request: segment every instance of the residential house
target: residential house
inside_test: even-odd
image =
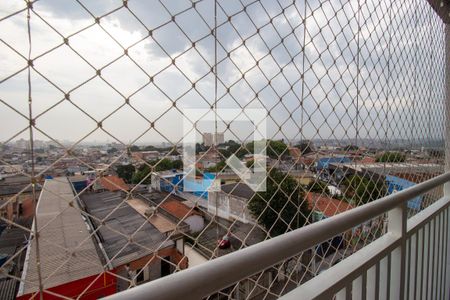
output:
[[[160,158],[160,153],[157,151],[142,151],[138,152],[132,152],[132,157],[137,160],[144,160],[146,161],[158,159]]]
[[[36,218],[39,222],[33,222],[33,228],[38,225],[37,229],[40,233],[39,246],[39,260],[37,260],[38,245],[35,238],[31,240],[27,249],[24,267],[18,293],[18,299],[28,299],[39,291],[39,278],[46,278],[42,283],[45,290],[43,293],[44,299],[55,299],[54,295],[47,293],[51,292],[70,298],[95,299],[116,293],[116,277],[106,272],[103,267],[105,262],[98,254],[98,249],[81,214],[77,203],[74,199],[73,189],[66,177],[59,177],[46,180],[36,208]],[[67,253],[72,253],[68,258]]]
[[[204,228],[205,224],[204,223],[204,219],[201,214],[195,208],[191,208],[184,204],[180,201],[173,198],[169,196],[170,197],[161,203],[160,207],[175,217],[179,220],[184,222],[189,225],[191,233],[196,233],[200,231]]]
[[[313,222],[319,221],[325,218],[331,217],[340,213],[344,212],[353,208],[352,205],[344,201],[332,198],[322,194],[310,192],[306,194],[306,199],[308,202],[308,207],[312,210],[313,214]]]
[[[97,230],[96,235],[104,250],[107,260],[120,276],[133,280],[135,284],[153,280],[171,273],[176,269],[183,269],[187,267],[187,260],[183,254],[183,236],[177,233],[178,225],[166,217],[152,211],[141,202],[131,199],[126,200],[120,192],[105,191],[98,193],[83,193],[80,197],[83,208],[95,218],[89,218],[90,226]],[[123,280],[118,280],[117,290],[122,290],[128,288],[130,282]],[[136,278],[130,278],[130,273],[136,275]],[[133,242],[129,243],[131,234]]]
[[[13,220],[17,217],[22,216],[23,210],[23,205],[31,205],[33,202],[33,188],[31,184],[31,180],[28,176],[19,175],[18,176],[4,177],[0,182],[0,216],[4,218],[9,220]],[[38,183],[34,185],[34,190],[36,194],[36,197],[38,197],[41,190],[41,185]]]
[[[213,147],[209,147],[206,152],[200,152],[196,157],[196,162],[201,163],[204,168],[206,169],[214,166],[223,159],[219,152],[216,148]]]
[[[15,219],[15,222],[21,226],[13,226],[6,228],[2,228],[0,225],[0,267],[2,268],[2,272],[0,272],[0,299],[5,300],[12,300],[16,299],[16,295],[19,285],[19,281],[13,278],[20,278],[21,276],[25,260],[26,252],[23,248],[29,238],[30,233],[28,231],[31,227],[33,218],[30,217]]]
[[[221,217],[227,219],[236,219],[244,223],[255,223],[255,220],[247,206],[248,201],[252,199],[255,193],[249,186],[243,183],[232,183],[230,184],[225,184],[220,187],[220,191],[213,191],[208,194],[207,210],[211,213],[216,214]]]
[[[126,191],[130,190],[129,186],[125,183],[123,179],[117,176],[109,175],[110,176],[105,176],[100,178],[100,184],[103,188],[105,190],[113,192],[118,191]]]
[[[217,182],[214,174],[210,173],[203,173],[203,176],[199,176],[193,179],[191,178],[185,178],[186,174],[184,172],[176,170],[169,171],[165,171],[152,173],[151,178],[151,188],[155,191],[161,191],[181,195],[187,200],[191,199],[193,201],[193,205],[198,205],[204,207],[208,206],[207,205],[208,194],[211,189],[217,188]]]
[[[334,238],[319,245],[311,250],[312,259],[312,263],[310,266],[310,271],[314,274],[316,274],[323,270],[324,267],[327,267],[336,261],[342,255],[333,255],[342,249],[351,242],[351,240],[354,235],[352,231],[349,231],[343,234],[335,236]],[[308,207],[312,210],[312,222],[317,222],[352,209],[354,209],[352,205],[344,201],[332,198],[322,194],[310,192],[305,197],[308,203]],[[317,261],[321,261],[325,259],[331,259],[327,264],[316,264]]]

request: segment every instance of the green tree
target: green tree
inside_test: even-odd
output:
[[[150,161],[151,166],[155,166],[154,168],[156,172],[169,170],[174,169],[173,162],[170,160],[166,158],[165,158],[161,160],[156,160]]]
[[[268,143],[267,151],[267,155],[271,158],[275,159],[279,159],[279,158],[284,156],[288,154],[287,148],[289,147],[281,140],[275,141],[277,140],[269,140]]]
[[[228,159],[233,153],[227,148],[228,149],[218,149],[219,152],[222,158]]]
[[[386,186],[381,178],[377,179],[371,179],[361,176],[357,175],[353,175],[346,179],[344,185],[346,186],[345,193],[345,198],[350,200],[354,205],[360,205],[368,203],[372,201],[380,198],[386,195]]]
[[[229,154],[224,157],[228,158],[232,154],[234,154],[239,157],[236,153],[240,150],[241,144],[238,143],[232,140],[230,140],[225,144],[227,147],[227,154]]]
[[[135,184],[139,183],[142,179],[147,178],[141,183],[146,184],[150,184],[150,176],[146,176],[151,172],[158,172],[165,171],[173,169],[181,169],[184,163],[180,160],[172,161],[166,157],[161,160],[152,160],[148,162],[149,166],[145,164],[139,167],[139,169],[132,175],[131,182]],[[154,166],[152,168],[150,166]]]
[[[173,148],[168,149],[168,155],[180,155],[180,154],[176,148],[175,147]]]
[[[146,178],[144,182],[142,183],[146,184],[150,184],[150,176],[146,176],[153,170],[154,172],[158,172],[163,171],[174,169],[181,169],[182,165],[182,161],[180,160],[176,161],[172,161],[166,158],[165,158],[161,160],[153,160],[148,162],[149,165],[146,164],[141,166],[133,175],[131,181],[134,185],[135,184],[139,183],[143,178]],[[153,168],[149,167],[153,165]]]
[[[248,168],[252,168],[254,163],[254,160],[253,159],[246,162],[246,167]]]
[[[130,147],[130,151],[132,152],[136,152],[140,151],[140,148],[138,146],[134,145]]]
[[[108,149],[107,152],[109,154],[113,154],[119,151],[118,150],[118,149],[113,147],[113,148]]]
[[[325,183],[321,181],[317,180],[312,182],[307,186],[307,191],[308,191],[321,194],[323,193],[325,195],[331,195],[326,183]]]
[[[156,147],[152,145],[147,145],[149,146],[146,146],[142,149],[145,151],[157,151],[157,148]]]
[[[281,140],[268,140],[266,146],[267,144],[266,151],[266,155],[274,159],[278,159],[285,156],[285,155],[289,155],[287,150],[288,146]],[[248,154],[253,154],[255,150],[254,149],[254,143],[253,141],[246,144],[245,147],[243,146],[236,151],[235,155],[239,158],[241,158]]]
[[[238,158],[242,159],[245,155],[254,153],[254,141],[244,144],[240,144],[231,140],[227,142],[219,145],[221,146],[225,146],[228,148],[219,150],[225,159],[229,157],[233,154],[237,156]],[[268,140],[267,145],[266,152],[268,156],[274,159],[277,159],[284,156],[288,154],[287,148],[288,146],[281,140]]]
[[[245,155],[253,153],[253,143],[249,143],[245,145],[244,145],[237,150],[234,154],[240,159],[242,159]]]
[[[180,170],[183,169],[183,161],[181,160],[176,160],[172,161],[172,169],[176,169]]]
[[[359,150],[359,147],[355,145],[348,145],[344,147],[343,150],[346,151],[354,151]]]
[[[307,203],[304,200],[304,195],[296,180],[290,176],[283,173],[273,168],[269,173],[266,180],[266,192],[257,192],[253,198],[248,202],[248,207],[252,214],[258,221],[263,226],[268,230],[271,236],[276,236],[284,233],[290,230],[296,229],[304,226],[310,213]]]
[[[128,164],[126,165],[119,165],[116,167],[116,171],[119,177],[123,179],[126,183],[131,183],[132,181],[133,174],[135,173],[135,168],[132,164]]]
[[[136,184],[141,183],[141,181],[145,178],[145,179],[142,183],[143,184],[149,184],[151,183],[151,179],[150,176],[146,176],[150,173],[151,170],[149,166],[145,164],[145,165],[140,166],[138,170],[132,176],[131,182],[134,184]]]
[[[206,171],[211,172],[218,172],[222,171],[225,167],[226,166],[226,162],[224,161],[220,161],[214,166],[210,167],[206,169]]]
[[[198,154],[201,152],[203,152],[207,151],[209,147],[208,147],[203,144],[196,143],[195,148],[195,153]]]
[[[404,162],[406,159],[406,155],[402,153],[393,151],[389,152],[385,152],[381,155],[376,158],[376,162]]]
[[[314,151],[314,146],[312,142],[308,140],[304,140],[295,146],[296,148],[300,149],[300,150],[302,154],[306,154],[310,153]]]

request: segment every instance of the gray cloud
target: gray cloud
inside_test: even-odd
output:
[[[223,107],[237,107],[245,105],[264,106],[271,112],[269,135],[296,138],[300,132],[307,137],[335,138],[360,136],[383,139],[387,132],[390,138],[417,134],[424,136],[421,128],[438,126],[441,115],[425,104],[430,97],[437,108],[441,106],[442,62],[442,49],[430,45],[442,45],[443,30],[431,9],[422,6],[423,15],[407,9],[409,4],[395,4],[393,18],[389,20],[390,1],[370,1],[362,3],[360,33],[358,31],[356,2],[327,1],[321,8],[318,1],[309,1],[307,7],[306,33],[304,38],[304,2],[296,1],[219,1],[218,21],[221,25],[217,31],[220,44],[218,49],[219,105]],[[151,121],[165,113],[175,99],[187,92],[177,103],[180,107],[207,107],[214,102],[214,77],[209,66],[214,64],[214,40],[210,31],[214,24],[214,1],[204,0],[192,7],[191,1],[129,1],[128,6],[144,26],[124,7],[102,19],[100,23],[107,33],[97,25],[70,38],[70,46],[97,69],[103,68],[101,74],[106,83],[99,78],[75,90],[71,99],[98,121],[125,102],[122,96],[106,84],[110,84],[125,97],[130,97],[130,104]],[[37,74],[33,75],[33,91],[37,96],[34,111],[40,113],[63,98],[64,94],[94,75],[95,71],[65,45],[35,60],[35,68],[64,91],[58,91]],[[95,19],[74,1],[43,0],[36,3],[34,10],[65,36],[93,23]],[[37,119],[37,124],[58,139],[77,139],[95,128],[95,123],[81,112],[73,113],[73,105],[67,102],[59,105],[49,113]],[[128,142],[150,125],[127,104],[121,111],[105,120],[103,127]],[[0,23],[0,38],[26,56],[27,45],[24,14]],[[23,73],[0,84],[0,99],[27,114],[25,95],[19,88],[27,85]],[[32,14],[33,55],[38,55],[62,42],[60,37]],[[181,112],[173,108],[156,123],[167,139],[179,139]],[[0,77],[4,78],[26,63],[12,51],[0,43],[5,68]],[[100,16],[122,5],[121,1],[86,1],[81,1],[93,15]],[[1,133],[1,140],[8,140],[22,125],[13,119],[9,108],[0,104],[0,118],[12,126]],[[126,56],[104,68],[110,62],[123,54],[123,50],[141,39],[145,39],[128,49],[128,54],[145,72],[141,70]],[[73,123],[80,124],[73,132],[65,130],[64,116],[70,116]],[[90,139],[112,139],[99,130]],[[155,132],[141,137],[160,141],[162,137]],[[183,74],[196,83],[195,91]],[[178,57],[176,63],[180,70],[171,65],[173,57]],[[437,82],[428,82],[430,77],[438,78]],[[412,103],[423,110],[412,110]],[[276,134],[280,123],[283,134]],[[192,41],[196,41],[196,51],[192,48]],[[306,72],[302,81],[303,63]],[[107,36],[111,34],[120,45]],[[147,75],[154,76],[151,84]],[[301,51],[306,38],[305,52]],[[177,15],[173,23],[170,15]],[[148,37],[148,29],[152,30],[152,36]],[[134,93],[147,84],[146,88]]]

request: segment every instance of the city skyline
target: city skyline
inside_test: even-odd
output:
[[[419,88],[413,95],[406,93],[398,82],[410,84],[426,79],[432,70],[424,70],[413,76],[403,70],[418,68],[415,57],[408,54],[415,47],[394,32],[390,34],[399,41],[397,49],[389,50],[387,46],[387,24],[383,23],[374,26],[369,19],[360,30],[352,22],[337,34],[328,27],[339,21],[340,14],[329,23],[326,15],[334,10],[326,4],[317,14],[317,3],[313,1],[307,5],[306,32],[302,22],[303,4],[289,5],[283,12],[278,3],[264,2],[265,13],[259,5],[251,5],[246,14],[228,20],[227,16],[242,9],[242,5],[234,2],[225,2],[219,7],[217,37],[218,41],[217,70],[212,72],[214,64],[214,41],[211,36],[214,25],[212,1],[202,1],[189,10],[185,3],[164,2],[149,10],[150,3],[130,1],[129,7],[145,25],[140,24],[125,8],[104,17],[98,25],[84,8],[75,2],[62,5],[55,1],[44,1],[33,5],[31,52],[34,67],[31,71],[32,105],[36,139],[46,138],[95,141],[106,141],[115,137],[124,143],[177,141],[181,139],[180,131],[184,108],[209,108],[213,106],[235,108],[247,105],[266,109],[270,114],[268,121],[268,137],[274,139],[337,139],[341,138],[394,139],[407,136],[439,139],[444,133],[438,129],[435,109],[439,111],[442,94],[437,92],[431,95],[436,106],[426,106],[424,100],[426,96]],[[28,126],[27,81],[26,71],[14,73],[27,63],[21,56],[26,57],[29,46],[26,39],[17,40],[12,49],[5,46],[19,35],[27,36],[25,10],[1,22],[0,35],[5,44],[0,49],[0,62],[4,67],[0,74],[0,81],[8,78],[0,87],[0,119],[7,125],[0,134],[0,141],[5,142]],[[99,14],[115,6],[113,1],[86,3],[88,9]],[[369,53],[364,50],[356,53],[352,50],[359,43],[368,47],[377,42],[379,46]],[[394,68],[390,74],[386,73],[388,60],[401,60],[403,65]],[[12,6],[0,7],[3,14],[20,9],[24,4],[13,2]],[[220,129],[228,136],[239,133],[239,128],[232,131],[219,122]],[[418,20],[418,32],[429,30],[427,22]],[[342,13],[351,14],[355,4],[342,5]],[[387,4],[383,2],[372,9],[380,13],[386,12]],[[416,44],[426,45],[426,35],[420,35],[414,38]],[[171,22],[170,14],[174,14],[176,25],[183,26],[184,34]],[[404,11],[400,11],[391,22],[401,22]],[[414,123],[426,124],[431,129],[426,133]],[[430,46],[436,60],[440,59],[442,53]],[[333,37],[336,41],[325,47],[321,42]],[[433,85],[437,87],[443,82],[443,71]],[[258,25],[270,21],[270,15],[276,27]],[[214,94],[215,73],[217,77],[217,103]],[[256,26],[263,26],[258,33],[250,33]],[[393,119],[398,121],[394,128],[389,126]],[[305,38],[305,54],[300,44]],[[358,86],[358,80],[365,80],[364,86]],[[49,25],[42,22],[39,17],[45,17]],[[25,130],[18,139],[30,134]],[[372,122],[372,126],[363,126],[366,121]],[[320,27],[328,28],[323,33],[319,32]],[[180,36],[179,40],[172,40],[173,35]],[[330,78],[340,78],[333,84]],[[328,68],[334,60],[336,66]]]

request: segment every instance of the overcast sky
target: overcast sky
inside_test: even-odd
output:
[[[217,61],[217,106],[222,108],[265,107],[270,113],[268,120],[268,137],[295,140],[302,138],[371,138],[379,140],[398,137],[423,139],[442,136],[443,112],[443,27],[425,1],[364,1],[359,9],[357,1],[326,1],[322,5],[317,1],[308,1],[305,19],[305,3],[301,1],[253,1],[221,0],[217,7]],[[80,1],[85,7],[72,0],[42,0],[35,3],[31,12],[31,55],[35,70],[31,70],[32,110],[36,125],[35,138],[48,140],[39,130],[56,140],[115,141],[140,143],[177,142],[182,138],[182,117],[184,108],[210,108],[215,102],[215,77],[211,70],[214,65],[214,0],[199,1],[194,8],[190,1],[173,0],[167,1],[130,0],[126,9],[119,0]],[[29,49],[26,10],[7,18],[11,14],[24,8],[24,2],[15,0],[1,1],[0,6],[0,141],[8,141],[29,124],[27,69],[11,76],[26,66]],[[242,139],[252,131],[238,122],[233,122],[225,132],[226,139]],[[213,123],[199,124],[199,131],[214,131]],[[25,132],[13,138],[28,138],[29,133]],[[99,121],[110,136],[96,126]],[[219,132],[227,128],[219,122]],[[64,100],[65,94],[70,94],[70,101]],[[101,77],[96,76],[96,70],[101,70]],[[94,17],[101,17],[96,25]],[[60,45],[67,39],[69,45]]]

